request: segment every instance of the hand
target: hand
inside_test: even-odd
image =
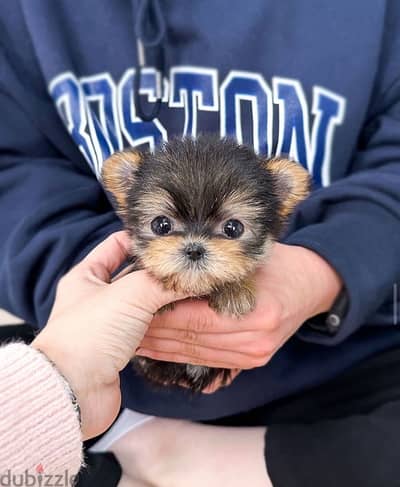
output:
[[[255,310],[239,320],[216,314],[205,301],[199,302],[188,301],[178,304],[173,311],[155,316],[137,353],[154,359],[234,369],[249,369],[265,365],[271,358],[308,318],[328,310],[331,306],[341,287],[341,280],[331,266],[321,257],[306,248],[276,243],[267,262],[259,268],[256,275],[257,305]],[[220,385],[216,384],[210,390],[214,390]]]
[[[111,282],[111,274],[121,266],[128,256],[130,241],[125,232],[119,232],[112,235],[96,248],[80,263],[61,279],[58,285],[54,306],[46,326],[33,342],[32,346],[40,350],[53,362],[69,383],[76,396],[81,409],[82,421],[82,431],[84,439],[98,435],[110,426],[119,411],[121,399],[119,373],[128,363],[142,339],[154,314],[160,307],[184,297],[173,292],[165,290],[144,271],[140,271],[125,275]]]

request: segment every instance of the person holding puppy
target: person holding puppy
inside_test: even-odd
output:
[[[84,461],[82,454],[82,441],[99,435],[111,425],[120,410],[121,395],[119,373],[128,363],[140,343],[155,312],[164,305],[186,296],[165,290],[145,272],[117,276],[112,283],[111,275],[125,262],[130,249],[130,241],[125,232],[117,232],[108,238],[62,278],[57,287],[56,300],[46,327],[35,338],[30,346],[16,342],[0,346],[0,382],[2,418],[0,424],[0,480],[8,473],[18,479],[21,474],[54,476],[67,474],[71,480],[79,471]]]
[[[84,0],[77,6],[67,1],[9,1],[0,6],[1,30],[0,106],[3,119],[0,135],[0,305],[40,328],[46,323],[54,298],[57,281],[101,240],[122,226],[101,184],[102,164],[111,154],[130,146],[147,151],[176,136],[197,136],[202,132],[232,137],[265,156],[285,154],[302,163],[314,181],[313,193],[297,208],[286,231],[257,272],[256,309],[239,321],[217,314],[205,302],[183,303],[153,320],[137,354],[152,359],[242,370],[226,388],[215,383],[212,394],[197,394],[190,398],[182,387],[154,389],[128,367],[122,373],[123,406],[157,416],[210,422],[225,426],[257,426],[265,436],[265,462],[273,484],[287,487],[307,485],[396,485],[398,476],[399,416],[400,336],[398,326],[398,298],[400,231],[400,121],[399,55],[400,51],[400,10],[397,0],[371,1],[270,2],[255,0],[246,5],[238,0],[178,2]],[[184,470],[180,461],[175,465],[173,485],[177,485],[187,469],[196,471],[196,430],[221,431],[197,424],[190,431],[193,448],[175,449],[175,458],[187,453]],[[211,443],[219,450],[229,447],[236,482],[243,480],[240,458],[243,445],[224,436],[224,443]],[[146,464],[131,436],[125,445],[132,453],[118,450],[118,457],[128,470],[130,455]],[[212,475],[221,466],[211,462],[219,456],[204,451],[200,466]]]

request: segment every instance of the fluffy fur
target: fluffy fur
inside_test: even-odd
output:
[[[257,265],[266,259],[272,242],[278,237],[284,223],[298,202],[305,198],[309,191],[309,175],[298,163],[281,158],[265,159],[256,155],[253,150],[230,139],[219,139],[208,135],[196,138],[175,139],[155,151],[142,153],[132,149],[114,154],[104,163],[103,178],[106,189],[114,196],[118,211],[132,239],[132,252],[139,268],[145,268],[168,288],[173,288],[197,296],[208,297],[209,305],[219,312],[239,316],[251,311],[255,305],[253,277]],[[137,369],[152,381],[164,385],[183,384],[195,391],[201,391],[221,375],[224,382],[230,375],[230,370],[161,362],[137,357],[134,362]],[[155,234],[153,225],[157,217],[167,218],[169,232],[164,235]],[[234,238],[226,233],[226,224],[233,221],[235,232],[239,224],[243,233]],[[201,252],[193,257],[193,247]]]

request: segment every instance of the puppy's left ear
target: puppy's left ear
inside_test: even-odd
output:
[[[272,174],[274,178],[279,199],[281,204],[279,211],[280,217],[284,220],[291,214],[297,205],[309,195],[311,187],[311,178],[307,170],[298,162],[283,158],[278,157],[269,159],[264,162],[264,167]]]
[[[117,210],[120,215],[124,214],[127,208],[127,194],[130,187],[135,183],[135,176],[143,158],[143,154],[133,149],[127,149],[123,151],[116,152],[106,160],[104,161],[101,174],[104,187],[108,191],[113,195],[117,204]]]

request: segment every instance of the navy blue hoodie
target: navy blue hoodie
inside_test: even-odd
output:
[[[221,0],[163,1],[97,0],[1,0],[0,13],[0,305],[38,327],[46,324],[58,279],[104,237],[122,227],[102,188],[99,178],[102,162],[109,154],[128,145],[153,147],[174,135],[210,132],[233,136],[264,154],[288,153],[309,169],[315,182],[315,192],[297,209],[284,242],[307,247],[324,257],[341,275],[349,296],[349,309],[337,334],[328,337],[305,326],[263,367],[241,373],[231,386],[212,395],[189,396],[179,389],[154,391],[128,367],[122,374],[123,404],[147,413],[202,419],[218,417],[255,407],[321,383],[367,357],[400,344],[400,328],[396,326],[396,281],[400,281],[400,3],[396,0]],[[137,38],[142,37],[146,64],[135,94],[138,63]],[[155,119],[145,122],[137,115],[155,109]],[[155,102],[159,95],[163,98],[159,108]]]

